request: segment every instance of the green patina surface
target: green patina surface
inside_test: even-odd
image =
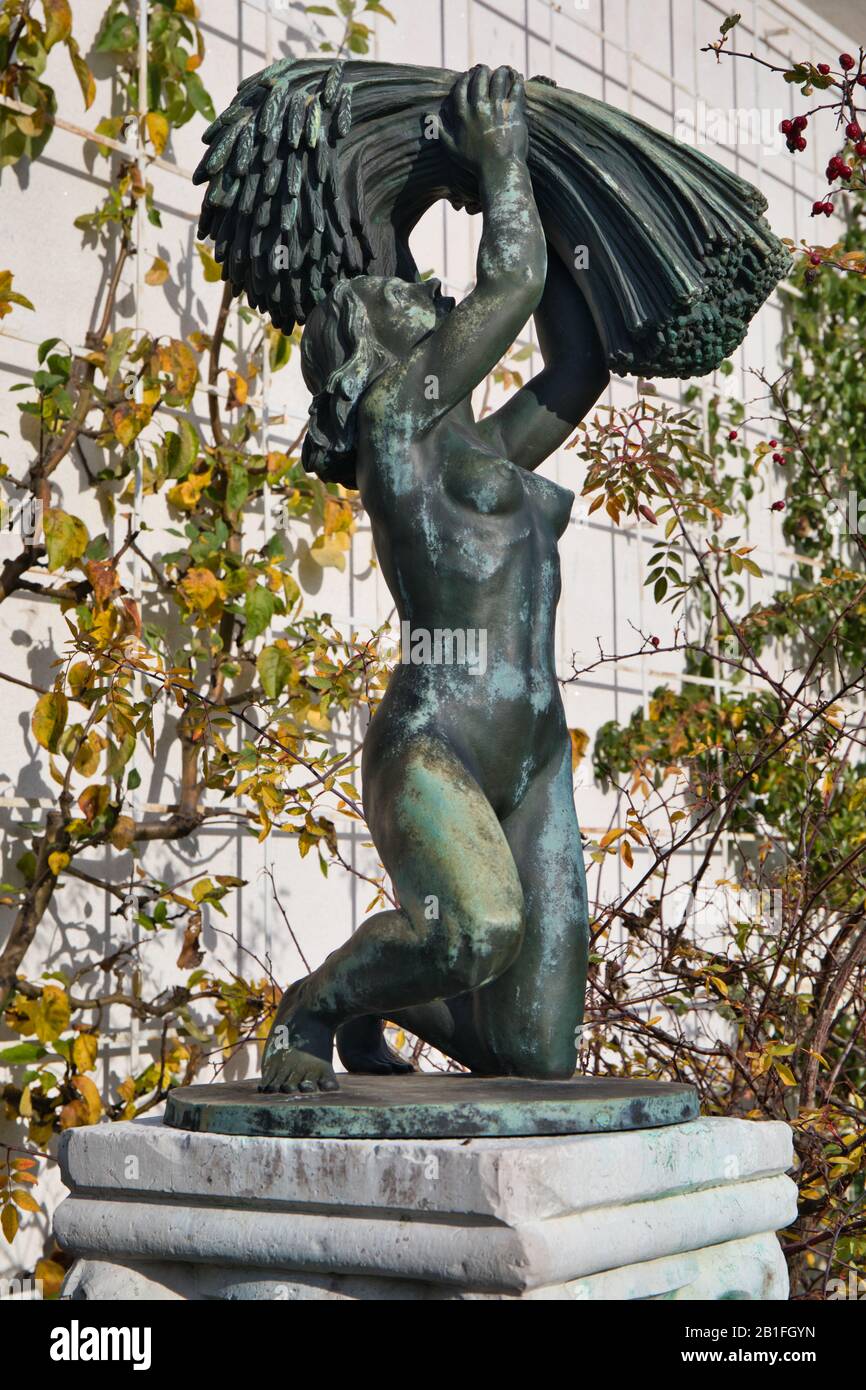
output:
[[[606,105],[503,68],[463,73],[385,64],[282,60],[248,80],[204,136],[209,149],[194,178],[207,184],[199,235],[212,235],[225,278],[285,331],[303,321],[302,371],[313,398],[302,463],[327,482],[358,489],[402,628],[412,634],[483,634],[485,658],[477,667],[460,658],[399,661],[365,735],[362,766],[365,817],[396,899],[283,996],[262,1056],[261,1098],[249,1086],[177,1092],[169,1102],[167,1124],[227,1132],[364,1136],[574,1133],[673,1124],[696,1114],[695,1097],[686,1087],[573,1080],[584,1002],[590,925],[582,846],[575,810],[570,738],[556,670],[555,622],[560,590],[558,542],[568,524],[574,493],[537,473],[592,409],[614,372],[696,376],[711,370],[741,341],[750,318],[787,267],[789,256],[763,220],[763,196],[716,163]],[[426,209],[443,197],[482,215],[475,285],[456,308],[434,280],[421,283],[408,238]],[[498,408],[475,419],[474,394],[533,317],[544,368]],[[389,1019],[474,1073],[476,1080],[400,1076],[410,1065],[386,1046],[383,1023]],[[352,1081],[338,1083],[331,1066],[334,1045]]]
[[[196,1131],[253,1136],[294,1137],[406,1138],[495,1137],[594,1133],[651,1128],[686,1122],[699,1115],[696,1090],[684,1084],[611,1078],[605,1079],[578,1077],[565,1081],[534,1081],[516,1078],[487,1078],[469,1075],[417,1074],[390,1078],[363,1076],[341,1078],[341,1090],[331,1094],[258,1093],[256,1081],[177,1088],[169,1098],[164,1122],[171,1127]]]

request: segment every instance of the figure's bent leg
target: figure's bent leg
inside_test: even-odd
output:
[[[475,993],[475,1013],[483,1040],[501,1074],[551,1079],[572,1076],[576,1061],[578,1028],[582,1024],[588,952],[588,910],[582,847],[574,805],[570,747],[565,747],[561,758],[536,777],[519,806],[502,824],[520,873],[525,902],[525,933],[520,953],[508,970]]]
[[[330,1062],[334,1031],[347,1020],[369,1014],[389,1018],[403,1008],[471,991],[494,979],[511,964],[520,949],[523,929],[523,898],[518,871],[504,832],[480,787],[445,744],[425,736],[407,744],[373,768],[374,787],[370,800],[370,825],[376,845],[395,886],[400,908],[375,914],[317,970],[285,991],[263,1057],[262,1089],[311,1089],[336,1086]]]

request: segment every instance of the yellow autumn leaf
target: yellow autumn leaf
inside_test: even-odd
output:
[[[196,250],[199,256],[203,269],[205,281],[211,283],[220,281],[222,273],[220,264],[216,260],[208,248],[200,243],[196,243]]]
[[[57,42],[68,40],[72,31],[72,14],[68,0],[42,0],[45,18],[44,48],[49,51]]]
[[[35,307],[26,296],[12,290],[13,273],[8,270],[0,271],[0,319],[10,313],[12,304],[18,304],[31,310]]]
[[[92,663],[86,660],[76,661],[71,665],[67,674],[67,680],[72,694],[78,698],[92,682],[93,676]]]
[[[53,506],[43,512],[43,529],[48,559],[49,571],[70,567],[83,555],[89,542],[89,536],[86,526],[78,517],[72,516]]]
[[[110,795],[110,787],[106,784],[91,784],[79,795],[78,804],[86,821],[89,826],[105,811]]]
[[[227,371],[227,376],[230,384],[227,405],[227,409],[231,410],[247,402],[249,390],[249,383],[245,377],[235,371]]]
[[[318,536],[309,550],[310,558],[321,567],[333,567],[343,572],[346,566],[346,553],[350,545],[350,538],[347,532],[337,532],[327,537],[323,534]]]
[[[52,873],[57,877],[66,868],[70,861],[70,854],[60,851],[56,851],[49,854],[48,859],[49,867]]]
[[[209,616],[225,602],[227,595],[224,583],[211,571],[202,567],[193,567],[186,572],[178,587],[188,607]]]
[[[66,991],[55,985],[46,985],[34,1011],[32,1017],[36,1037],[45,1044],[53,1043],[68,1028],[70,1017],[70,1003]]]
[[[19,1218],[18,1213],[15,1208],[11,1203],[7,1203],[2,1209],[0,1213],[0,1226],[6,1239],[9,1244],[13,1242],[19,1228]]]
[[[162,156],[167,143],[169,132],[169,122],[163,113],[155,111],[149,111],[145,118],[145,125],[148,136],[157,154]]]
[[[171,488],[167,494],[167,499],[170,504],[180,510],[192,511],[198,506],[202,493],[212,480],[212,469],[208,468],[200,472],[190,474],[188,478]]]
[[[51,752],[56,752],[68,715],[68,702],[64,694],[54,691],[41,696],[34,707],[31,723],[33,735],[39,745]]]
[[[144,277],[145,283],[152,286],[158,286],[164,283],[168,279],[169,273],[169,267],[166,261],[162,257],[156,256]]]
[[[135,833],[135,821],[131,816],[119,815],[109,835],[109,842],[115,849],[122,850],[128,849],[134,843]]]
[[[570,728],[569,733],[571,744],[571,763],[573,772],[577,769],[586,751],[589,741],[589,736],[585,730],[578,728]]]
[[[92,730],[80,744],[74,757],[74,767],[80,774],[86,777],[94,776],[98,768],[102,750],[107,746],[107,741],[97,730]]]
[[[77,1073],[71,1077],[71,1084],[79,1093],[84,1103],[87,1116],[85,1123],[95,1123],[99,1118],[102,1112],[102,1102],[97,1087],[91,1078]]]
[[[305,721],[308,726],[320,732],[328,732],[331,728],[331,723],[327,716],[321,712],[319,708],[311,705],[307,710],[304,716]]]
[[[38,1214],[41,1210],[40,1205],[31,1192],[23,1188],[17,1188],[12,1191],[11,1196],[17,1207],[26,1212]]]
[[[84,1072],[92,1070],[96,1062],[98,1051],[98,1036],[93,1033],[82,1033],[77,1036],[73,1042],[71,1051],[73,1064],[78,1072]]]
[[[57,1262],[43,1257],[37,1261],[34,1272],[35,1279],[41,1283],[44,1298],[53,1298],[58,1295],[66,1274],[65,1268]]]

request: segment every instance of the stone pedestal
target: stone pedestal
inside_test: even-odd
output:
[[[62,1148],[63,1177],[72,1194],[59,1207],[54,1227],[60,1243],[78,1257],[65,1283],[65,1297],[85,1299],[480,1300],[785,1299],[789,1288],[776,1232],[794,1219],[796,1190],[786,1173],[792,1163],[791,1131],[783,1124],[710,1119],[616,1133],[459,1139],[280,1138],[184,1132],[147,1119],[66,1132]]]

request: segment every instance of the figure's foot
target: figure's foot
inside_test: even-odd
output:
[[[264,1092],[293,1092],[334,1091],[339,1089],[331,1063],[334,1040],[333,1031],[325,1022],[302,1006],[300,982],[285,991],[265,1046],[262,1062],[262,1075],[258,1090]]]
[[[411,1073],[416,1070],[412,1063],[404,1059],[387,1044],[384,1034],[384,1020],[372,1015],[353,1019],[339,1027],[336,1034],[336,1044],[339,1057],[347,1072],[378,1075]]]

